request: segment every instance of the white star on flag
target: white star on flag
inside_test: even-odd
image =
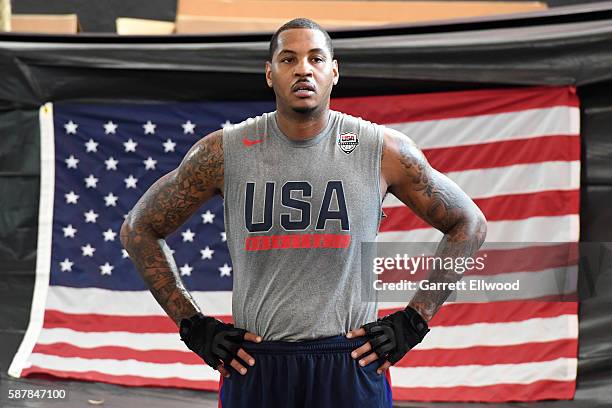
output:
[[[101,276],[102,275],[111,275],[114,268],[114,266],[110,265],[107,261],[104,265],[100,265]]]
[[[116,232],[109,228],[109,229],[103,232],[104,240],[105,242],[110,241],[114,241],[117,234]]]
[[[67,167],[67,168],[71,168],[76,169],[79,162],[78,158],[77,160],[73,155],[70,155],[70,157],[66,159],[65,160]]]
[[[79,195],[77,195],[73,192],[75,191],[70,191],[69,193],[65,194],[66,202],[68,204],[77,204],[78,198],[79,200]]]
[[[202,250],[200,250],[202,259],[212,259],[212,255],[213,255],[215,251],[210,249],[209,246],[207,246]]]
[[[126,188],[136,188],[136,185],[138,181],[137,177],[136,179],[131,173],[128,177],[129,178],[124,179],[125,185],[126,183]]]
[[[194,134],[194,132],[196,125],[192,123],[192,122],[188,120],[186,123],[182,124],[184,134]]]
[[[89,243],[85,246],[81,247],[83,257],[84,256],[94,257],[93,256],[93,255],[96,250],[97,249],[93,248]]]
[[[67,134],[76,134],[77,128],[78,128],[78,124],[74,123],[71,119],[68,123],[64,124],[65,129]]]
[[[73,224],[69,224],[68,226],[61,228],[63,229],[64,237],[67,237],[74,238],[77,231],[72,225]]]
[[[88,212],[84,213],[86,223],[96,223],[97,217],[100,215],[96,213],[91,209]]]
[[[118,126],[118,125],[110,121],[103,125],[105,130],[105,134],[116,134],[116,130]]]
[[[126,152],[135,152],[137,147],[138,143],[134,142],[131,138],[127,140],[129,141],[123,143],[125,151]]]
[[[185,263],[186,264],[179,268],[180,270],[180,275],[183,276],[190,276],[193,269],[189,264]]]
[[[97,152],[97,149],[98,143],[93,140],[94,139],[89,139],[88,142],[85,143],[86,148],[86,152]]]
[[[122,249],[122,258],[129,258],[129,253],[126,251],[128,250]]]
[[[221,124],[221,126],[224,130],[227,127],[232,126],[232,123],[228,120],[225,121],[225,122]]]
[[[98,178],[97,178],[91,174],[86,178],[84,180],[86,184],[86,188],[96,188],[97,186]]]
[[[104,162],[106,166],[106,170],[117,170],[117,165],[119,162],[111,156]]]
[[[194,233],[189,229],[187,229],[187,230],[181,233],[181,234],[183,238],[183,242],[188,242],[186,241],[193,242],[194,238],[196,234]]]
[[[171,140],[172,139],[167,139],[166,142],[163,143],[164,151],[166,153],[170,152],[174,152],[175,150],[176,143]]]
[[[151,158],[153,157],[148,157],[147,159],[142,162],[145,164],[145,169],[148,170],[155,170],[155,165],[156,167],[157,161],[153,159]]]
[[[144,134],[155,134],[155,131],[156,125],[149,120],[144,124],[142,126],[144,129]]]
[[[214,217],[215,219],[215,214],[214,214],[209,210],[206,211],[206,212],[201,215],[202,219],[204,224],[209,223],[213,223]]]
[[[71,262],[68,258],[65,258],[63,262],[60,262],[61,270],[62,272],[67,271],[71,272],[73,264],[75,263]]]
[[[230,277],[231,275],[232,267],[228,266],[226,262],[222,267],[218,268],[220,272],[220,275],[221,277],[226,276]]]
[[[105,206],[116,206],[117,201],[119,197],[114,195],[111,191],[108,195],[104,196],[105,204]]]
[[[227,241],[226,232],[222,232],[220,233],[222,241],[222,242],[226,242]]]

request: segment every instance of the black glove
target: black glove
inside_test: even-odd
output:
[[[210,366],[215,369],[223,362],[227,367],[235,357],[242,344],[246,330],[236,328],[231,324],[224,323],[214,318],[203,315],[199,313],[187,319],[181,319],[179,332],[182,341],[186,344],[188,348],[197,354]]]
[[[427,323],[415,310],[408,306],[405,309],[386,316],[374,322],[362,326],[365,330],[370,343],[374,352],[380,357],[384,357],[393,364],[399,361],[408,351],[421,342],[429,330]]]

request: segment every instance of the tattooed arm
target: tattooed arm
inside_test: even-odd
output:
[[[439,244],[435,256],[443,258],[471,257],[483,243],[486,235],[486,221],[481,211],[467,195],[451,180],[431,167],[422,153],[410,138],[397,131],[387,128],[384,137],[382,164],[383,191],[387,190],[393,194],[420,217],[434,227],[444,233],[444,237]],[[450,294],[450,290],[418,290],[409,305],[413,308],[426,320],[430,320]],[[428,278],[430,282],[457,282],[462,276],[449,269],[433,269]]]
[[[182,318],[189,317],[200,311],[198,306],[183,285],[173,257],[165,241],[165,237],[176,230],[199,208],[201,204],[216,194],[222,193],[224,176],[222,137],[222,131],[219,130],[198,141],[185,156],[179,167],[156,181],[134,206],[122,226],[120,235],[122,244],[158,302],[178,326]]]

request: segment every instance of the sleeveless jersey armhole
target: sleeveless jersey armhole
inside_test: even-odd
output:
[[[376,183],[378,194],[378,223],[377,232],[379,231],[383,218],[386,216],[383,210],[383,202],[386,195],[386,191],[383,195],[381,189],[382,165],[382,155],[384,140],[384,135],[385,127],[382,125],[378,125],[377,128],[378,130],[377,135],[378,139],[377,141],[376,164]]]

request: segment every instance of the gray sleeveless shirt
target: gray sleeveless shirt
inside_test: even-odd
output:
[[[268,113],[223,129],[224,170],[224,206],[226,237],[233,265],[233,296],[232,309],[235,325],[262,336],[264,340],[298,341],[338,335],[376,319],[376,303],[361,298],[361,242],[375,241],[381,217],[380,168],[383,127],[336,111],[331,111],[326,128],[318,135],[305,141],[293,141],[281,132],[276,122],[276,112]]]

